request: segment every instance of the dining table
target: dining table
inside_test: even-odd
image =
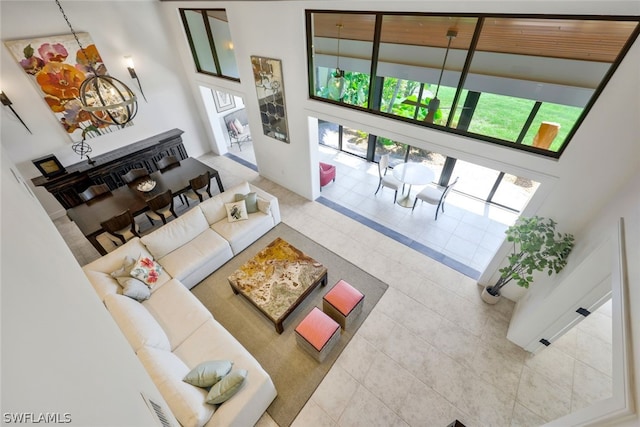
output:
[[[393,176],[404,184],[408,185],[408,188],[405,195],[404,190],[402,197],[397,200],[397,203],[401,206],[409,208],[413,207],[413,196],[411,196],[411,189],[413,185],[425,185],[431,183],[435,177],[435,172],[428,166],[422,163],[414,162],[406,162],[395,166],[392,171]]]
[[[77,226],[83,234],[98,251],[102,255],[108,253],[96,238],[104,232],[101,223],[129,209],[134,217],[150,209],[146,201],[170,189],[173,196],[179,196],[190,189],[189,181],[199,175],[209,172],[212,179],[216,179],[217,184],[221,194],[224,190],[218,171],[194,158],[189,157],[180,161],[180,163],[161,171],[156,171],[145,177],[140,178],[126,185],[119,187],[80,205],[67,209],[67,215]],[[151,180],[156,184],[148,191],[143,191],[138,188],[141,182]]]

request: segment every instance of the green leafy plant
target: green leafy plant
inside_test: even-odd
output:
[[[519,286],[526,288],[533,282],[533,272],[546,270],[549,275],[560,272],[566,265],[568,256],[574,247],[574,235],[556,232],[556,222],[551,219],[535,216],[530,218],[521,218],[506,230],[507,241],[513,243],[512,252],[508,258],[509,263],[506,267],[499,269],[501,276],[495,285],[486,288],[487,293],[499,297],[501,288],[513,281]]]

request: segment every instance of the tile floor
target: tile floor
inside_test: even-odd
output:
[[[337,179],[323,188],[319,203],[325,200],[339,205],[345,212],[349,211],[365,217],[375,222],[374,228],[390,236],[398,232],[403,240],[409,239],[412,246],[423,253],[433,256],[435,251],[436,259],[474,278],[478,278],[504,239],[504,232],[508,226],[514,223],[518,216],[515,212],[488,204],[453,191],[447,199],[444,213],[440,213],[437,222],[434,217],[436,206],[418,202],[414,211],[393,203],[393,191],[384,187],[375,195],[378,182],[377,166],[362,159],[322,145],[319,146],[320,160],[337,166]],[[235,145],[230,151],[232,155],[237,156],[250,163],[255,163],[251,143],[246,143],[240,152]],[[414,186],[412,194],[418,192],[424,186]]]
[[[538,426],[611,394],[611,322],[610,305],[605,305],[550,347],[532,356],[504,338],[514,303],[504,299],[494,306],[485,305],[479,298],[479,288],[475,280],[321,203],[309,201],[260,176],[253,170],[227,157],[206,155],[199,159],[219,170],[226,188],[246,179],[278,196],[284,222],[389,284],[389,288],[295,420],[293,426],[446,426],[456,418],[468,426]],[[262,427],[276,425],[266,413],[257,424]],[[95,251],[84,239],[83,252]],[[380,202],[393,204],[387,193]]]

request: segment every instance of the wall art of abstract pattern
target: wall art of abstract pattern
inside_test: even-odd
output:
[[[251,56],[251,60],[259,105],[262,124],[264,134],[273,138],[289,143],[289,138],[285,104],[284,88],[283,83],[282,66],[280,60],[255,56]]]

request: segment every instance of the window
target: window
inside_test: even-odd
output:
[[[311,98],[365,111],[510,147],[558,158],[640,31],[638,16],[584,17],[549,16],[435,15],[412,13],[375,13],[306,11],[309,29],[308,54]]]
[[[368,104],[370,81],[371,56],[375,26],[375,15],[322,13],[313,15],[313,26],[316,30],[313,35],[314,54],[312,58],[313,62],[314,79],[312,92],[314,96],[334,101],[366,108]],[[366,52],[367,58],[357,58],[360,52]],[[352,25],[346,25],[344,23],[352,24],[356,19],[359,24],[357,28]]]
[[[363,158],[370,162],[378,162],[382,155],[388,154],[391,168],[402,163],[409,162],[423,163],[435,172],[434,183],[445,186],[452,182],[456,177],[460,177],[460,181],[456,186],[456,191],[477,199],[503,207],[516,212],[522,211],[539,186],[538,182],[449,157],[436,152],[432,152],[381,136],[376,136],[356,129],[352,129],[335,123],[322,120],[318,120],[318,140],[321,144],[349,154]]]
[[[206,10],[180,9],[184,28],[190,45],[196,68],[198,72],[239,80],[239,76],[227,18],[225,10],[211,9]]]

